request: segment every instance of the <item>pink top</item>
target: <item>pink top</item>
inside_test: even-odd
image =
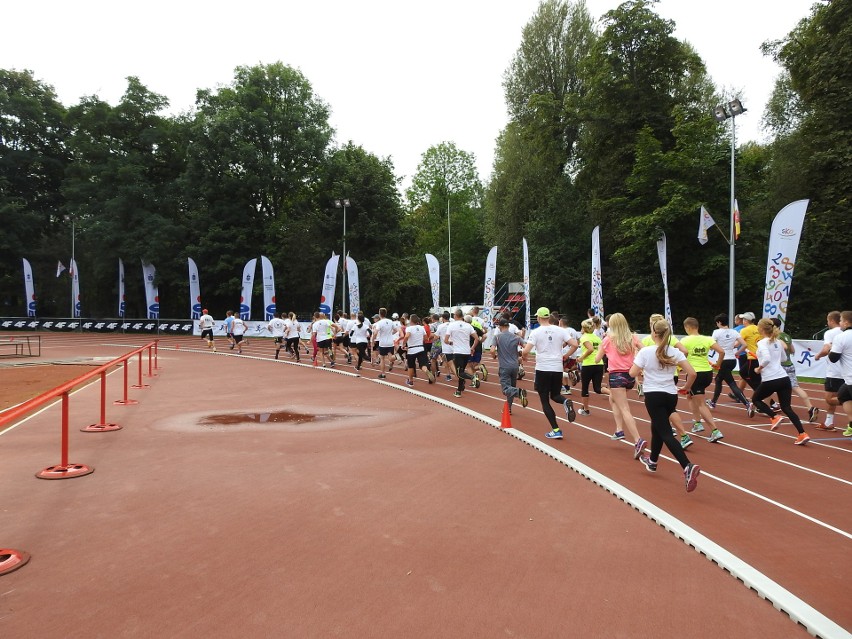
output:
[[[599,353],[603,353],[607,358],[607,368],[609,372],[628,372],[633,364],[635,354],[641,347],[641,343],[634,333],[633,338],[634,349],[625,354],[619,353],[614,342],[611,341],[609,335],[605,336],[599,348]]]

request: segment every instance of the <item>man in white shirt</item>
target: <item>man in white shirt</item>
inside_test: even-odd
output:
[[[378,376],[379,379],[386,379],[386,372],[393,370],[393,359],[394,343],[396,335],[393,322],[387,318],[387,308],[379,308],[379,320],[373,324],[373,340],[377,345],[379,357],[381,365],[381,372]]]
[[[452,355],[454,365],[458,379],[457,389],[454,393],[455,397],[461,397],[465,387],[465,380],[469,379],[473,388],[478,388],[480,384],[478,376],[469,374],[465,370],[469,360],[479,342],[479,337],[472,325],[464,321],[464,312],[457,307],[453,313],[454,320],[448,324],[443,342],[445,352]]]
[[[847,416],[847,428],[841,433],[847,437],[852,437],[852,311],[842,311],[839,325],[842,332],[834,337],[829,355],[830,362],[838,365],[843,382],[838,391],[837,398],[838,404],[842,406]]]
[[[243,339],[248,327],[244,320],[239,315],[235,315],[232,324],[232,330],[235,343],[239,354],[242,354]]]
[[[276,348],[275,353],[275,360],[279,359],[279,355],[284,339],[286,328],[285,320],[281,319],[279,312],[275,312],[272,319],[268,324],[267,329],[272,334]]]
[[[209,315],[208,309],[203,309],[201,317],[199,319],[199,327],[201,331],[201,338],[207,340],[207,348],[216,352],[213,335],[214,320],[211,315]]]
[[[577,341],[564,329],[551,323],[551,315],[548,308],[542,307],[535,312],[540,326],[530,332],[522,353],[522,358],[525,363],[530,352],[535,349],[536,353],[535,366],[535,389],[539,395],[543,411],[552,429],[545,436],[550,439],[563,439],[563,434],[556,420],[555,412],[550,404],[551,401],[562,404],[569,422],[574,422],[575,412],[571,399],[563,399],[561,393],[563,368],[562,349],[567,345],[578,347]]]
[[[313,322],[311,330],[313,334],[316,334],[316,341],[318,350],[321,355],[323,368],[327,366],[333,368],[335,365],[334,354],[332,346],[332,340],[333,336],[339,327],[330,320],[324,313],[320,313],[319,319]],[[329,360],[327,364],[327,356]]]
[[[834,414],[839,403],[837,398],[839,389],[843,382],[840,366],[829,358],[826,370],[826,377],[824,382],[825,398],[827,408],[824,427],[819,430],[833,430]],[[824,335],[824,345],[821,351],[815,357],[815,361],[828,356],[832,348],[833,339],[841,334],[842,330],[840,326],[841,316],[840,311],[832,311],[827,314],[827,324],[829,328]]]

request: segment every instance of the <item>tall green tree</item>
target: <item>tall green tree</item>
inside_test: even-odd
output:
[[[851,212],[850,195],[852,191],[852,49],[847,45],[852,39],[852,2],[820,2],[784,39],[764,44],[764,51],[785,68],[768,106],[766,119],[777,135],[772,145],[772,161],[769,179],[773,188],[771,202],[777,210],[794,199],[809,198],[810,202],[799,251],[788,313],[791,329],[809,332],[821,328],[825,311],[847,306],[852,296],[852,254],[846,230]]]
[[[315,95],[307,78],[299,71],[280,62],[237,68],[233,82],[229,86],[198,92],[196,113],[191,125],[187,172],[184,181],[189,216],[193,231],[187,250],[194,256],[203,274],[203,295],[214,305],[222,307],[232,306],[237,303],[243,264],[261,252],[280,254],[280,246],[285,247],[287,260],[299,260],[306,270],[323,268],[318,264],[300,260],[305,251],[315,259],[309,248],[314,242],[313,225],[318,208],[318,190],[332,134],[328,121],[329,107]]]
[[[482,233],[482,210],[483,188],[476,170],[474,154],[459,149],[453,142],[444,142],[426,149],[406,193],[409,209],[405,227],[414,239],[414,260],[422,265],[422,283],[428,283],[424,254],[433,253],[441,264],[441,287],[443,299],[449,299],[449,289],[452,288],[452,304],[482,299],[484,264],[487,254]],[[452,283],[449,278],[449,266],[450,256],[452,260]],[[432,304],[426,300],[426,308]]]
[[[55,303],[59,296],[52,272],[59,256],[55,250],[64,203],[60,186],[69,158],[65,148],[67,132],[64,120],[65,112],[52,87],[36,79],[31,71],[0,70],[0,221],[0,304],[8,314],[26,315],[21,258],[26,257],[32,263],[37,290],[39,315],[60,312]]]

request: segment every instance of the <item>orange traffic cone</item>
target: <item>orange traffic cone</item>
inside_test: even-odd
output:
[[[501,428],[505,429],[512,428],[510,410],[508,401],[504,403],[501,424]]]

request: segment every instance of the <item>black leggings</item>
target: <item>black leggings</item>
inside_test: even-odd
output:
[[[589,397],[589,383],[591,382],[595,393],[599,394],[603,393],[601,387],[604,368],[603,364],[598,364],[590,365],[581,365],[581,397]]]
[[[722,361],[720,369],[717,371],[715,379],[715,387],[712,402],[717,402],[721,394],[723,382],[726,382],[738,401],[744,404],[748,403],[746,398],[737,386],[732,374],[732,372],[736,365],[736,359],[726,359]]]
[[[658,459],[664,443],[684,469],[690,462],[681,444],[673,434],[669,420],[669,416],[676,411],[678,395],[662,392],[645,392],[644,397],[647,412],[651,420],[652,433],[650,459],[655,463]]]
[[[293,353],[297,362],[300,360],[299,351],[299,337],[294,337],[292,338],[287,338],[286,341],[285,351]]]
[[[562,384],[562,371],[540,371],[536,370],[534,386],[539,396],[542,406],[542,410],[551,426],[552,430],[559,430],[554,411],[550,403],[552,401],[562,405],[565,401],[561,394]]]
[[[367,342],[359,342],[355,344],[357,349],[358,357],[356,367],[358,369],[360,369],[364,360],[367,356]]]
[[[774,393],[777,394],[781,410],[791,421],[799,433],[803,433],[804,430],[800,419],[792,409],[791,405],[792,385],[789,377],[785,375],[784,377],[772,380],[763,380],[755,392],[753,396],[752,400],[757,410],[771,418],[775,417],[775,413],[763,400]]]
[[[459,354],[457,353],[453,355],[453,363],[456,369],[456,373],[458,377],[458,382],[457,391],[462,392],[465,387],[465,379],[473,379],[473,376],[466,372],[466,367],[470,358],[470,354]]]

